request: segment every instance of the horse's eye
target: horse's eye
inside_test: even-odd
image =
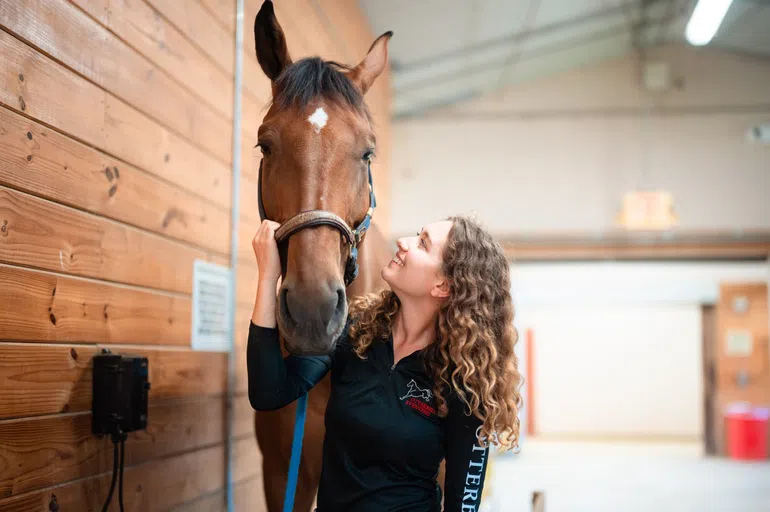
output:
[[[374,151],[370,150],[365,152],[362,158],[365,162],[370,162],[374,156]]]
[[[256,147],[259,147],[263,155],[266,156],[270,154],[270,149],[268,145],[264,143],[258,143]]]

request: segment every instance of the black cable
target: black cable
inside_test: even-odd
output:
[[[112,480],[109,492],[105,503],[102,509],[102,512],[107,512],[110,503],[113,495],[117,479],[118,473],[118,445],[117,440],[113,439],[114,448],[113,463],[113,469]],[[122,489],[122,478],[121,480],[121,491]]]
[[[107,512],[114,493],[115,487],[119,477],[119,501],[120,511],[124,512],[123,497],[123,481],[125,450],[125,442],[127,438],[127,434],[119,431],[118,433],[113,433],[112,440],[114,446],[113,459],[113,471],[111,484],[109,492],[101,512]]]
[[[120,511],[124,512],[123,497],[123,476],[124,470],[125,448],[125,434],[124,434],[120,444],[120,456],[119,479],[119,501]]]

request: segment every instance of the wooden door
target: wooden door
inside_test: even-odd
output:
[[[717,453],[725,454],[724,424],[723,417],[725,408],[731,403],[745,400],[753,405],[770,406],[770,355],[768,351],[768,333],[770,321],[768,315],[768,292],[766,283],[725,283],[720,286],[720,295],[716,310],[717,336],[716,369],[716,412],[715,435],[717,443]]]

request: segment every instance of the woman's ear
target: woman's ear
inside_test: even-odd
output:
[[[450,289],[448,281],[444,278],[440,278],[442,279],[435,285],[431,291],[431,296],[438,298],[444,298],[448,297],[450,293]]]
[[[271,81],[276,80],[283,70],[293,63],[288,52],[285,36],[275,14],[272,0],[266,0],[263,4],[255,19],[254,26],[255,47],[258,61],[263,71]]]

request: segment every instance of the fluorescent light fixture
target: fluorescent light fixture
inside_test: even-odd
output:
[[[699,0],[686,27],[685,35],[688,42],[693,45],[700,46],[708,44],[716,33],[733,0]]]

